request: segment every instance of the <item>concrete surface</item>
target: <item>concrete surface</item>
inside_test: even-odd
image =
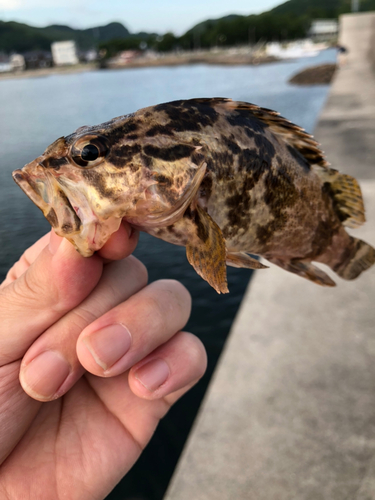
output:
[[[238,314],[225,350],[166,496],[169,500],[375,500],[375,267],[366,272],[357,281],[345,282],[335,277],[338,286],[332,289],[322,288],[273,266],[270,270],[258,271],[251,282]],[[338,73],[317,129],[316,134],[334,167],[356,176],[360,180],[367,209],[368,224],[352,233],[375,245],[375,78],[370,68],[369,53],[370,28],[375,15],[343,15],[342,22],[342,41],[350,50],[347,63]]]

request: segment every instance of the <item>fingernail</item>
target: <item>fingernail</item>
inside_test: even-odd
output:
[[[162,359],[154,359],[149,362],[143,365],[135,372],[135,376],[143,386],[151,392],[153,392],[161,386],[168,379],[170,372],[169,367],[166,362]]]
[[[32,360],[21,372],[21,381],[24,388],[28,389],[28,393],[40,399],[50,400],[55,395],[70,373],[71,368],[67,361],[57,352],[49,350],[42,353]]]
[[[98,365],[104,370],[108,370],[112,366],[129,351],[132,341],[130,332],[123,324],[116,324],[104,328],[84,338],[83,341],[89,351]]]

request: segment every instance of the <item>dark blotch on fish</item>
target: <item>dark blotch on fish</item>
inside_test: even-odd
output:
[[[131,134],[137,131],[139,127],[138,123],[132,118],[128,119],[130,120],[124,122],[121,126],[114,128],[110,133],[105,135],[110,145],[116,144],[122,140],[125,135]]]
[[[149,137],[153,137],[157,135],[165,135],[172,136],[173,134],[173,130],[171,126],[170,125],[166,126],[160,125],[155,125],[147,131],[145,135]]]
[[[49,157],[49,158],[44,160],[41,164],[43,167],[48,168],[52,168],[56,170],[59,170],[62,165],[64,165],[68,164],[68,161],[66,157],[61,158],[57,158]]]
[[[259,150],[260,155],[262,155],[266,161],[271,163],[272,162],[272,158],[274,157],[276,153],[275,148],[271,142],[265,136],[260,134],[256,134],[255,137],[255,143]]]
[[[110,162],[116,167],[120,167],[121,168],[126,166],[126,162],[128,162],[133,159],[134,155],[138,154],[141,150],[141,146],[138,144],[134,144],[130,145],[124,145],[112,150],[111,151],[108,157]]]
[[[195,212],[194,215],[194,221],[196,225],[198,238],[204,242],[204,243],[208,240],[209,236],[209,233],[206,226],[203,224],[199,216],[199,212]]]
[[[58,219],[55,211],[52,207],[46,216],[46,218],[53,228],[58,226]]]
[[[200,186],[200,197],[204,198],[207,202],[208,201],[211,195],[213,185],[213,181],[211,175],[206,174]]]
[[[221,134],[221,138],[224,143],[232,153],[236,155],[240,153],[241,151],[241,149],[236,142],[233,141],[233,140],[222,135]]]
[[[228,234],[235,232],[240,228],[246,229],[249,227],[250,223],[249,211],[251,202],[251,196],[250,192],[253,188],[255,184],[252,176],[248,175],[244,181],[240,189],[236,191],[236,193],[226,199],[226,204],[229,210],[228,211],[228,224],[224,232]]]
[[[301,167],[306,171],[310,170],[311,168],[310,164],[307,161],[295,148],[289,145],[287,145],[287,148],[290,153]]]
[[[249,116],[248,112],[244,110],[238,110],[226,116],[226,118],[229,124],[234,126],[238,126],[244,129],[247,135],[252,138],[254,133],[263,134],[268,125],[254,117]]]
[[[173,184],[173,180],[170,178],[164,175],[160,174],[155,174],[157,175],[154,175],[155,180],[166,188],[170,188]]]
[[[92,169],[88,170],[82,170],[82,174],[89,184],[93,185],[102,198],[106,197],[112,199],[116,197],[114,190],[106,186],[105,178],[103,178],[103,175],[97,172]]]
[[[148,156],[170,162],[178,160],[182,158],[189,157],[195,148],[191,146],[181,144],[166,148],[159,148],[155,146],[151,145],[146,145],[143,149],[144,153]]]
[[[218,113],[209,105],[200,103],[197,99],[193,104],[188,101],[178,101],[162,104],[155,106],[155,111],[164,111],[170,119],[168,125],[175,131],[194,131],[199,132],[204,127],[214,124],[218,118]]]
[[[285,208],[293,206],[298,200],[299,194],[286,170],[281,167],[275,175],[270,169],[264,179],[265,188],[264,201],[267,204],[274,219],[262,226],[258,226],[257,231],[257,236],[260,242],[264,244],[272,237],[274,233],[283,229],[287,221],[287,216],[285,210]]]

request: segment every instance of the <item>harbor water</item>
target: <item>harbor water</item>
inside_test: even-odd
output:
[[[156,103],[192,97],[227,97],[256,104],[279,111],[282,115],[312,132],[320,111],[328,94],[328,86],[295,87],[288,84],[289,77],[308,66],[335,61],[336,52],[332,49],[320,53],[317,57],[253,66],[217,66],[199,65],[99,71],[25,79],[0,80],[0,278],[0,282],[12,264],[26,248],[49,230],[49,225],[41,213],[13,182],[10,172],[39,156],[56,138],[69,134],[82,125],[93,125]],[[161,423],[150,444],[137,464],[107,498],[111,500],[161,500],[222,349],[251,274],[248,270],[228,268],[229,295],[220,296],[196,274],[187,262],[184,248],[173,246],[142,233],[135,255],[145,263],[149,271],[150,281],[165,278],[178,279],[188,288],[193,298],[193,312],[187,328],[201,338],[207,349],[209,361],[207,373],[200,383],[176,405]]]

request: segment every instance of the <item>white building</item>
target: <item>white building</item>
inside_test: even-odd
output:
[[[67,65],[71,65],[78,64],[79,61],[77,55],[76,45],[75,41],[62,41],[60,42],[55,42],[51,44],[51,49],[53,61],[56,66]]]
[[[338,36],[338,21],[333,19],[320,19],[312,22],[308,35],[315,40],[329,40]]]
[[[23,71],[25,68],[26,67],[25,60],[24,56],[20,54],[14,54],[10,56],[10,63],[13,71]]]

